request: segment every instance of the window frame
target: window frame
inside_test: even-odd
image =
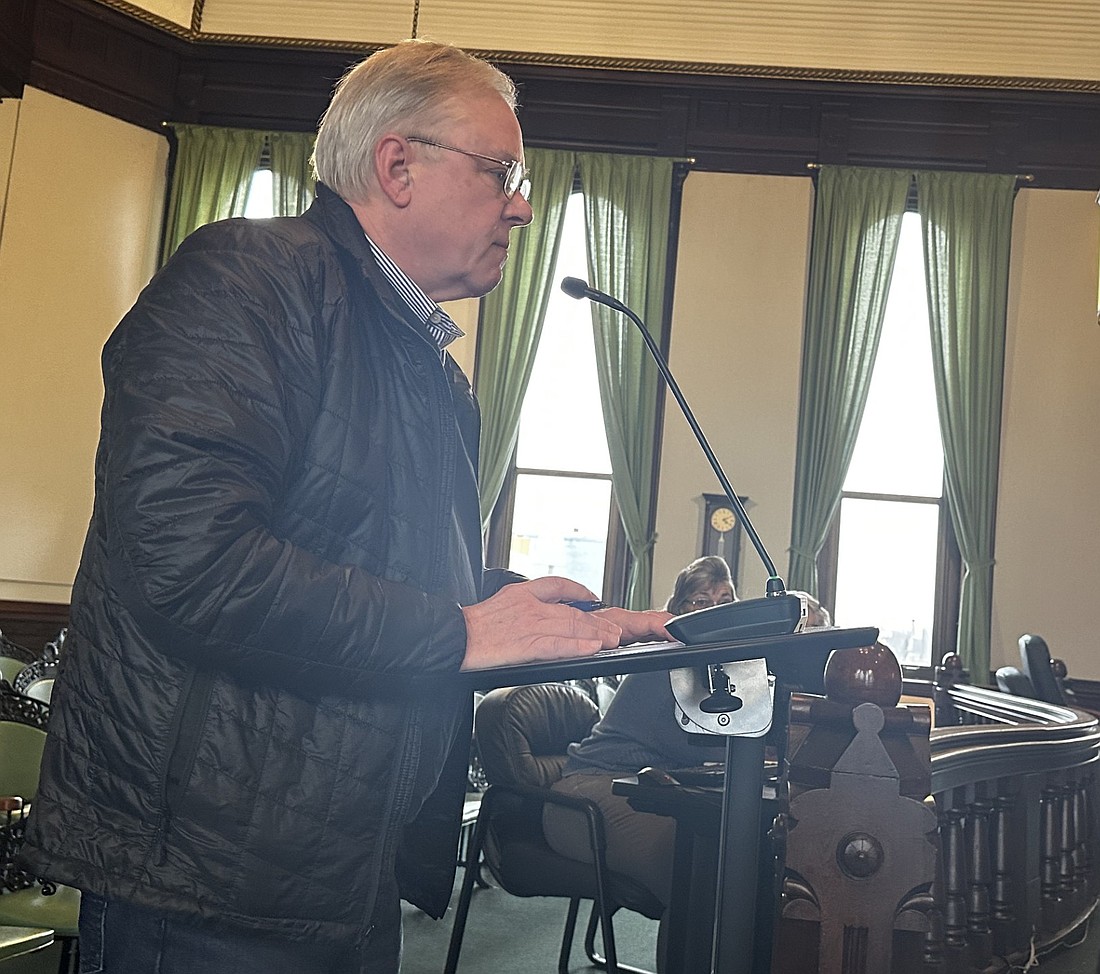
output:
[[[817,556],[819,588],[818,597],[825,606],[835,605],[840,535],[841,505],[845,498],[875,501],[933,504],[939,508],[936,554],[936,569],[931,658],[925,665],[930,668],[938,664],[944,656],[957,651],[957,629],[960,603],[962,572],[962,559],[953,525],[953,520],[945,486],[944,494],[939,498],[923,498],[919,495],[904,495],[850,491],[842,491],[822,547]]]
[[[827,606],[835,605],[840,537],[841,508],[845,498],[873,501],[934,504],[939,510],[936,550],[936,576],[934,584],[934,598],[931,658],[925,664],[930,671],[948,654],[956,652],[963,566],[962,558],[953,524],[953,516],[944,480],[940,497],[852,491],[842,489],[823,544],[816,559],[819,587],[818,598]],[[919,213],[915,182],[911,185],[906,208],[907,213]],[[911,669],[923,670],[924,666]]]
[[[485,539],[485,563],[487,567],[507,566],[509,562],[517,476],[521,472],[602,479],[602,476],[573,472],[518,468],[514,449],[498,499],[490,516]],[[672,313],[675,289],[683,184],[695,160],[677,160],[673,166],[670,200],[669,225],[666,243],[666,272],[661,319],[654,337],[663,357],[667,360],[670,345]],[[628,545],[615,495],[612,488],[603,578],[603,599],[615,605],[624,603],[633,558]],[[648,524],[651,534],[655,529],[659,489],[659,475],[662,456],[664,421],[667,384],[659,373],[654,433],[653,467],[650,472],[652,487]],[[578,171],[574,174],[573,193],[583,193]]]

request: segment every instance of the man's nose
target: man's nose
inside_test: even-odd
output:
[[[533,219],[533,208],[530,202],[524,198],[517,192],[508,200],[505,210],[505,217],[507,221],[517,226],[525,226],[531,223]]]

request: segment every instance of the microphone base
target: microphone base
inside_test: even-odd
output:
[[[803,627],[807,614],[805,601],[802,597],[787,593],[782,595],[739,601],[713,606],[676,617],[666,624],[667,631],[676,639],[687,645],[698,645],[795,633]]]

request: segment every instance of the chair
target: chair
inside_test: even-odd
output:
[[[1033,696],[1037,699],[1056,704],[1072,704],[1074,697],[1064,683],[1065,665],[1061,660],[1052,659],[1048,646],[1041,636],[1030,634],[1020,635],[1018,642],[1021,659],[1021,669],[1030,681],[1034,690]]]
[[[1034,699],[1035,692],[1030,680],[1021,670],[1013,666],[1004,666],[997,669],[995,673],[995,680],[998,687],[1001,691],[1012,695]]]
[[[0,632],[0,676],[10,684],[14,681],[17,675],[28,665],[34,662],[39,658],[33,651],[10,640]]]
[[[11,682],[14,691],[49,705],[57,672],[57,663],[42,658],[25,666]]]
[[[593,900],[593,910],[584,945],[590,961],[612,973],[636,970],[618,963],[611,916],[622,907],[659,920],[664,908],[654,895],[635,881],[606,868],[604,822],[596,803],[552,792],[551,785],[561,777],[568,744],[585,738],[598,717],[598,707],[582,689],[562,683],[494,689],[481,701],[475,714],[475,735],[489,788],[485,791],[469,848],[444,973],[455,974],[480,858],[500,887],[513,895],[563,897],[569,902],[558,965],[559,974],[566,974],[581,899]],[[549,802],[578,811],[578,827],[587,829],[594,862],[584,863],[558,855],[545,841],[542,825],[543,807]],[[597,928],[602,932],[604,957],[597,955],[594,947]]]
[[[72,888],[41,881],[21,868],[15,860],[22,842],[27,804],[37,792],[42,751],[45,743],[49,706],[0,684],[0,811],[4,815],[0,820],[0,925],[52,929],[62,944],[59,971],[74,972],[77,968],[79,892]]]

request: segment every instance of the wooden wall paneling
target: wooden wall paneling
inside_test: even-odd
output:
[[[696,169],[792,175],[805,173],[807,162],[1032,173],[1035,187],[1093,189],[1100,185],[1100,92],[1093,90],[1048,90],[1008,84],[1004,88],[802,80],[650,72],[510,63],[504,66],[520,85],[524,132],[532,145],[696,158]],[[162,30],[89,0],[36,0],[30,71],[21,70],[30,0],[0,0],[0,84],[27,73],[30,84],[150,129],[164,120],[247,127],[310,130],[315,126],[337,78],[369,50],[330,50],[302,44],[266,46],[192,41],[178,31]]]
[[[0,97],[21,97],[30,67],[33,39],[35,0],[0,0],[0,24],[4,25],[0,33]]]
[[[314,131],[335,86],[347,69],[365,56],[365,52],[349,53],[328,52],[296,48],[263,49],[252,47],[224,47],[195,44],[187,59],[185,85],[176,91],[172,120],[203,124],[250,128],[305,131]]]
[[[98,5],[67,0],[39,0],[35,25],[34,56],[28,80],[32,85],[64,98],[146,128],[156,128],[166,119],[188,49],[186,42]]]
[[[69,608],[68,604],[53,604],[6,600],[0,600],[0,631],[11,641],[40,654],[46,642],[54,640],[62,628],[68,626]]]

